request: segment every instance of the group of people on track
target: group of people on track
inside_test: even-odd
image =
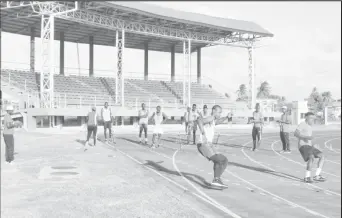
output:
[[[217,151],[213,145],[215,130],[215,126],[223,123],[227,120],[232,119],[233,115],[231,112],[222,117],[222,108],[218,105],[213,106],[210,112],[206,104],[203,107],[203,112],[198,112],[196,104],[192,104],[192,108],[188,107],[184,115],[185,126],[185,130],[187,138],[187,144],[190,144],[191,134],[193,135],[193,144],[196,145],[196,138],[197,128],[200,132],[200,136],[197,144],[197,148],[200,154],[214,163],[214,178],[211,185],[222,187],[227,187],[221,180],[221,176],[225,170],[228,164],[228,159],[222,154]],[[316,146],[312,145],[313,136],[312,135],[312,127],[315,117],[314,113],[308,112],[305,116],[305,121],[299,124],[293,135],[298,139],[298,148],[304,160],[307,164],[304,182],[309,183],[316,181],[325,181],[325,179],[321,174],[324,163],[324,155]],[[143,103],[138,113],[139,121],[139,137],[140,143],[148,144],[148,123],[151,118],[154,127],[151,148],[158,148],[161,144],[161,139],[163,132],[163,124],[169,117],[162,111],[160,106],[157,106],[151,117],[149,112]],[[108,142],[107,133],[107,128],[109,131],[109,138],[113,138],[112,127],[114,118],[111,110],[106,102],[99,116],[96,111],[96,107],[92,107],[92,111],[88,113],[86,121],[87,123],[87,136],[86,143],[87,145],[92,134],[94,138],[94,145],[96,145],[97,131],[98,123],[102,121],[104,126],[104,133],[105,141]],[[14,159],[13,155],[14,145],[13,128],[21,127],[22,123],[13,121],[10,115],[13,113],[13,109],[8,106],[7,113],[4,118],[4,129],[3,134],[6,147],[6,162],[12,162]],[[260,146],[264,121],[264,117],[260,110],[260,106],[257,102],[255,109],[249,122],[253,124],[252,133],[253,145],[252,150],[257,151]],[[283,113],[280,120],[276,121],[280,124],[280,136],[283,146],[283,152],[291,153],[289,136],[290,130],[291,120],[286,107],[282,107]],[[318,167],[315,176],[311,179],[311,170],[315,158],[319,158]],[[142,135],[143,131],[145,140],[143,142]]]

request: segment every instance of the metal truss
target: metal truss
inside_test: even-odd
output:
[[[36,2],[26,1],[1,1],[1,7],[0,9],[3,10],[17,8],[24,7],[28,7],[32,5],[30,4],[36,4]]]
[[[249,87],[248,104],[249,108],[252,109],[255,105],[256,101],[255,84],[255,77],[254,68],[253,51],[253,47],[249,47],[248,50],[248,60],[249,78]]]
[[[184,58],[183,63],[183,105],[186,106],[191,106],[191,40],[183,41],[183,54]]]
[[[47,17],[43,15],[42,17],[41,24],[41,54],[42,59],[40,85],[40,96],[42,104],[42,107],[47,108],[52,108],[54,99],[53,94],[54,80],[53,82],[54,58],[54,16]]]
[[[164,38],[179,40],[190,40],[194,42],[198,42],[202,43],[211,44],[231,46],[242,47],[247,47],[243,44],[239,45],[234,45],[238,42],[245,41],[252,39],[260,38],[261,36],[251,34],[243,33],[237,33],[231,34],[225,37],[221,35],[204,33],[199,32],[195,32],[167,27],[160,26],[138,22],[129,21],[117,18],[115,16],[108,16],[85,10],[79,10],[71,12],[58,14],[55,16],[62,19],[70,20],[76,22],[103,28],[115,30],[121,30],[123,29],[127,32]],[[57,4],[60,11],[65,11],[69,10],[67,5],[60,5],[58,2],[53,4]]]
[[[117,60],[117,68],[116,81],[116,85],[115,100],[116,104],[120,104],[123,108],[124,106],[124,84],[123,65],[124,56],[125,36],[125,30],[122,30],[120,38],[119,33],[120,32],[116,31],[116,40]]]

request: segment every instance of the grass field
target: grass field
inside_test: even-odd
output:
[[[315,141],[325,153],[327,159],[322,173],[328,180],[323,183],[307,184],[301,183],[306,168],[298,151],[295,138],[291,137],[292,154],[280,154],[281,147],[279,133],[264,133],[261,148],[258,152],[250,152],[251,142],[250,130],[232,130],[221,130],[218,142],[219,150],[229,158],[229,165],[223,176],[224,182],[230,186],[227,190],[213,190],[208,185],[212,180],[213,175],[212,164],[198,153],[195,145],[184,146],[179,150],[180,145],[176,143],[179,138],[178,134],[164,134],[161,148],[152,149],[138,143],[137,135],[123,134],[117,136],[115,145],[100,143],[95,147],[91,147],[85,152],[83,148],[84,133],[51,135],[35,133],[17,133],[16,144],[16,164],[4,166],[2,157],[1,217],[251,217],[255,218],[294,217],[341,217],[341,131],[315,131]]]

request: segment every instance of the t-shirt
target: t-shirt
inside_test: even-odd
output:
[[[263,121],[264,118],[262,113],[260,111],[258,112],[254,111],[253,113],[253,117],[254,121]],[[260,123],[254,123],[254,127],[260,127],[263,125]]]
[[[290,124],[292,123],[291,116],[287,113],[283,114],[281,116],[281,121],[289,123],[289,124],[282,123],[280,126],[280,131],[282,132],[286,132],[286,133],[290,132]]]
[[[207,142],[212,143],[214,139],[215,131],[215,122],[213,119],[213,121],[209,123],[204,125],[203,127],[207,140]]]
[[[197,111],[192,111],[192,110],[188,113],[187,114],[188,118],[188,122],[192,122],[196,120],[198,120],[196,119],[200,116],[199,115]]]
[[[304,121],[298,125],[296,131],[298,130],[301,135],[306,136],[312,136],[312,127],[309,125]],[[310,140],[305,140],[299,139],[298,143],[298,147],[300,147],[304,145],[308,145],[312,146],[312,141]]]
[[[93,111],[91,112],[89,112],[88,115],[88,120],[87,125],[90,126],[97,126],[97,113]]]
[[[7,125],[9,123],[13,123],[13,120],[9,114],[5,114],[4,117],[4,127],[3,134],[8,135],[13,135],[14,133],[14,128],[8,128]]]
[[[139,112],[139,115],[140,119],[139,120],[139,124],[148,124],[148,116],[145,118],[140,117],[141,116],[143,116],[148,115],[149,111],[148,113],[148,110],[139,110],[138,114]]]
[[[111,110],[109,108],[105,109],[107,108],[103,108],[102,111],[103,121],[106,122],[111,121]]]

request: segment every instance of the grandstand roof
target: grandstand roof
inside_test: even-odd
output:
[[[233,34],[251,34],[259,37],[272,37],[273,34],[252,22],[223,18],[214,17],[195,13],[184,12],[145,3],[135,2],[119,2],[100,1],[96,2],[80,2],[79,12],[84,14],[89,13],[106,17],[118,19],[129,22],[141,23],[161,27],[193,32],[196,34],[215,34],[215,36],[224,38]],[[55,23],[55,32],[65,32],[65,41],[83,43],[88,43],[88,36],[94,36],[94,44],[98,45],[115,46],[115,29],[102,26],[96,24],[92,25],[75,18],[69,16],[57,16]],[[35,36],[40,38],[41,21],[41,17],[32,11],[32,7],[28,6],[24,7],[17,7],[1,10],[1,21],[2,31],[18,34],[26,35],[30,35],[30,27],[35,28]],[[175,51],[182,54],[183,50],[182,41],[176,38],[159,37],[157,34],[141,34],[127,29],[125,37],[125,47],[136,49],[144,49],[144,43],[149,43],[149,50],[169,52],[172,45],[175,45]],[[201,47],[212,45],[207,42],[196,40],[192,41],[192,48]],[[54,2],[60,4],[68,4],[68,7],[72,7],[73,2]],[[5,7],[6,2],[1,2],[1,8]],[[59,34],[55,34],[55,39],[59,41]]]

